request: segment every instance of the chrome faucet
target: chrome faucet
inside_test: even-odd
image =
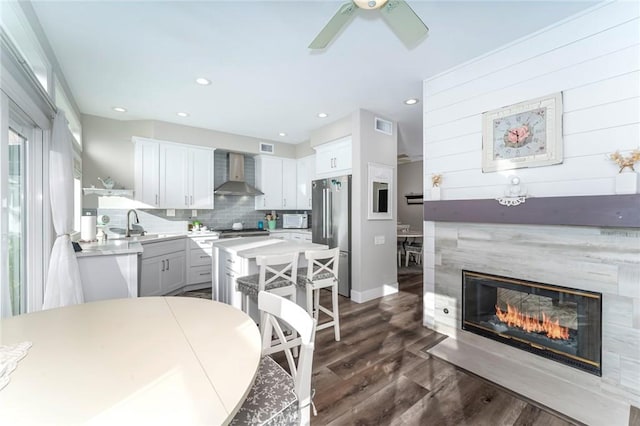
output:
[[[137,213],[135,210],[136,209],[132,209],[128,211],[126,216],[127,218],[126,230],[125,237],[130,237],[131,235],[131,231],[130,214],[133,212],[135,218],[135,222],[133,223],[139,223],[139,219]]]

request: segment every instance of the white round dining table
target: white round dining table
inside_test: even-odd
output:
[[[260,362],[261,342],[258,327],[246,314],[228,305],[205,299],[178,297],[151,297],[100,301],[27,314],[1,320],[0,345],[9,345],[29,340],[34,344],[10,376],[10,382],[0,392],[0,425],[37,424],[89,424],[130,425],[200,424],[219,425],[229,422],[242,404],[253,383]]]

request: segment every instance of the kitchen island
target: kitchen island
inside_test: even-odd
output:
[[[213,250],[212,275],[213,279],[212,288],[212,295],[213,299],[233,306],[242,310],[242,294],[236,288],[236,278],[243,276],[258,273],[258,268],[254,259],[261,255],[275,255],[296,252],[300,253],[298,267],[306,266],[306,260],[303,253],[307,250],[317,250],[329,248],[326,245],[299,241],[291,241],[267,237],[243,237],[241,238],[219,240],[213,243]],[[297,301],[300,306],[306,307],[305,290],[298,288]],[[249,307],[249,314],[257,322],[258,316],[257,306],[252,302]]]

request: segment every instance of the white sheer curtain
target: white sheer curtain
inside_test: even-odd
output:
[[[52,218],[57,237],[52,249],[44,297],[43,309],[48,309],[82,303],[84,302],[79,268],[70,239],[70,234],[73,230],[73,174],[71,137],[66,124],[66,120],[63,112],[59,111],[56,115],[53,125],[50,151],[49,168],[49,184]]]

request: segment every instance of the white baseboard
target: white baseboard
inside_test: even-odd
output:
[[[357,303],[362,303],[378,298],[388,295],[394,294],[398,292],[398,283],[397,282],[390,284],[385,284],[381,287],[379,287],[361,292],[351,290],[351,300]]]

